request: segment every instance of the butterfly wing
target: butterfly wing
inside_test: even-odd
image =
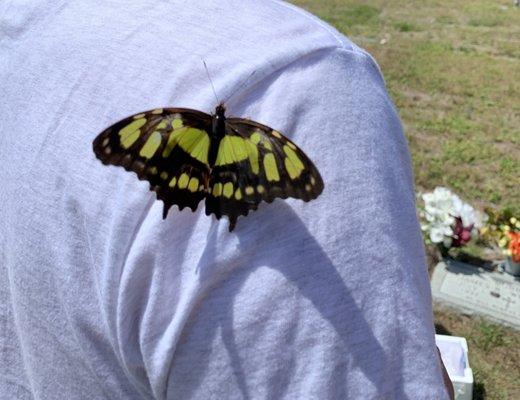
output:
[[[318,170],[302,150],[279,132],[259,123],[239,118],[228,118],[226,122],[226,133],[219,145],[216,161],[211,173],[208,191],[206,198],[206,215],[215,214],[218,220],[224,215],[228,216],[230,223],[229,230],[233,230],[239,215],[247,215],[250,210],[256,210],[260,201],[272,202],[276,197],[283,198],[291,197],[308,201],[314,199],[322,192],[324,185]]]
[[[210,171],[208,156],[210,144],[211,116],[195,110],[176,108],[165,108],[148,111],[128,117],[111,126],[99,134],[93,142],[93,148],[96,155],[103,163],[119,166],[136,173],[139,179],[149,181],[151,190],[155,191],[158,199],[164,202],[163,218],[166,218],[169,208],[176,203],[181,210],[187,206],[194,211],[205,195],[209,181]]]

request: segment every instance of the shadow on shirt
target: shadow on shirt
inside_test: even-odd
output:
[[[204,321],[205,331],[204,342],[197,345],[208,348],[198,349],[195,373],[189,376],[189,385],[184,386],[183,396],[188,397],[200,384],[209,363],[211,345],[219,329],[233,369],[233,373],[243,399],[255,399],[253,373],[270,368],[273,381],[261,390],[266,392],[266,398],[280,398],[285,395],[292,379],[305,378],[295,376],[296,353],[288,360],[259,366],[255,372],[244,367],[244,361],[249,361],[244,354],[247,350],[237,344],[237,339],[245,333],[237,328],[234,313],[235,297],[239,294],[251,273],[262,267],[275,269],[284,276],[289,285],[296,287],[301,300],[309,300],[321,316],[336,331],[337,337],[320,335],[318,330],[306,339],[310,347],[326,340],[327,345],[342,352],[331,360],[330,376],[324,375],[325,382],[320,382],[329,393],[312,393],[308,397],[333,398],[349,398],[355,393],[349,393],[348,376],[358,370],[372,383],[370,392],[378,397],[406,399],[400,378],[401,348],[394,352],[394,360],[390,361],[379,343],[341,275],[355,274],[356,255],[344,265],[336,266],[288,204],[278,200],[272,205],[266,205],[270,210],[259,211],[239,220],[234,234],[238,236],[238,256],[232,259],[220,257],[222,249],[219,235],[227,235],[215,220],[208,234],[204,252],[199,263],[198,271],[202,285],[209,285],[206,294],[200,302],[219,301],[211,306],[219,312]],[[294,323],[283,340],[289,350],[299,328],[299,323]],[[268,352],[285,351],[273,346]],[[176,386],[170,379],[169,386],[174,392]],[[259,301],[266,300],[264,291]],[[181,382],[178,377],[171,377],[174,381]],[[226,291],[219,292],[224,285]],[[190,332],[190,321],[186,327]],[[275,361],[279,356],[272,354]],[[191,315],[195,319],[201,316]],[[324,347],[318,347],[318,353]],[[312,356],[307,359],[312,363]],[[292,296],[293,290],[287,294]]]

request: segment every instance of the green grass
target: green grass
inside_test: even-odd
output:
[[[442,185],[451,187],[467,200],[514,209],[518,214],[520,210],[520,90],[520,9],[513,7],[510,1],[495,1],[473,0],[461,2],[457,0],[415,2],[401,1],[296,0],[295,4],[302,6],[333,25],[375,56],[384,73],[388,89],[399,110],[410,146],[417,188],[426,190]]]
[[[490,399],[511,400],[520,398],[520,370],[519,366],[520,354],[520,335],[515,330],[497,325],[480,318],[471,318],[467,316],[458,314],[448,309],[438,308],[435,311],[437,333],[466,337],[468,343],[470,362],[473,371],[475,383],[474,388],[474,400]]]
[[[418,31],[422,29],[413,24],[407,21],[400,21],[394,23],[393,26],[395,28],[399,31],[402,32],[407,32]]]
[[[449,186],[469,202],[511,209],[520,214],[520,8],[513,7],[511,0],[454,0],[413,2],[402,0],[293,0],[295,4],[300,5],[333,25],[376,58],[384,74],[389,92],[399,110],[412,155],[416,187],[421,190],[428,190],[440,185]],[[520,336],[518,332],[498,326],[477,318],[470,318],[448,310],[435,310],[436,323],[441,332],[467,337],[469,343],[471,362],[475,378],[474,399],[520,399]]]
[[[500,326],[489,323],[483,320],[478,327],[480,331],[480,337],[477,343],[478,347],[484,350],[484,351],[488,351],[499,346],[504,346],[506,342],[505,337],[504,328]]]

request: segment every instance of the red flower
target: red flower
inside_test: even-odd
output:
[[[473,230],[474,224],[472,224],[466,227],[463,226],[462,219],[459,217],[455,217],[455,224],[453,227],[452,243],[452,247],[461,247],[467,244],[471,239],[471,231]]]

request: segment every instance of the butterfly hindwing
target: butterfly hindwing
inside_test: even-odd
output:
[[[230,222],[230,231],[234,228],[238,216],[247,215],[250,210],[255,210],[261,201],[272,202],[276,197],[283,198],[291,197],[308,201],[317,197],[323,191],[323,181],[312,161],[292,142],[280,133],[264,125],[249,120],[229,117],[226,121],[226,132],[219,145],[216,161],[211,173],[206,202],[206,215],[214,213],[218,219],[223,215],[228,215]]]
[[[111,126],[98,135],[93,144],[95,154],[105,164],[110,164],[124,167],[128,171],[134,171],[139,178],[150,182],[150,189],[155,191],[158,199],[164,202],[164,218],[172,204],[177,204],[180,209],[188,207],[195,211],[199,202],[204,198],[209,181],[209,168],[208,157],[210,144],[211,116],[195,110],[175,108],[167,108],[149,111],[131,116]]]

